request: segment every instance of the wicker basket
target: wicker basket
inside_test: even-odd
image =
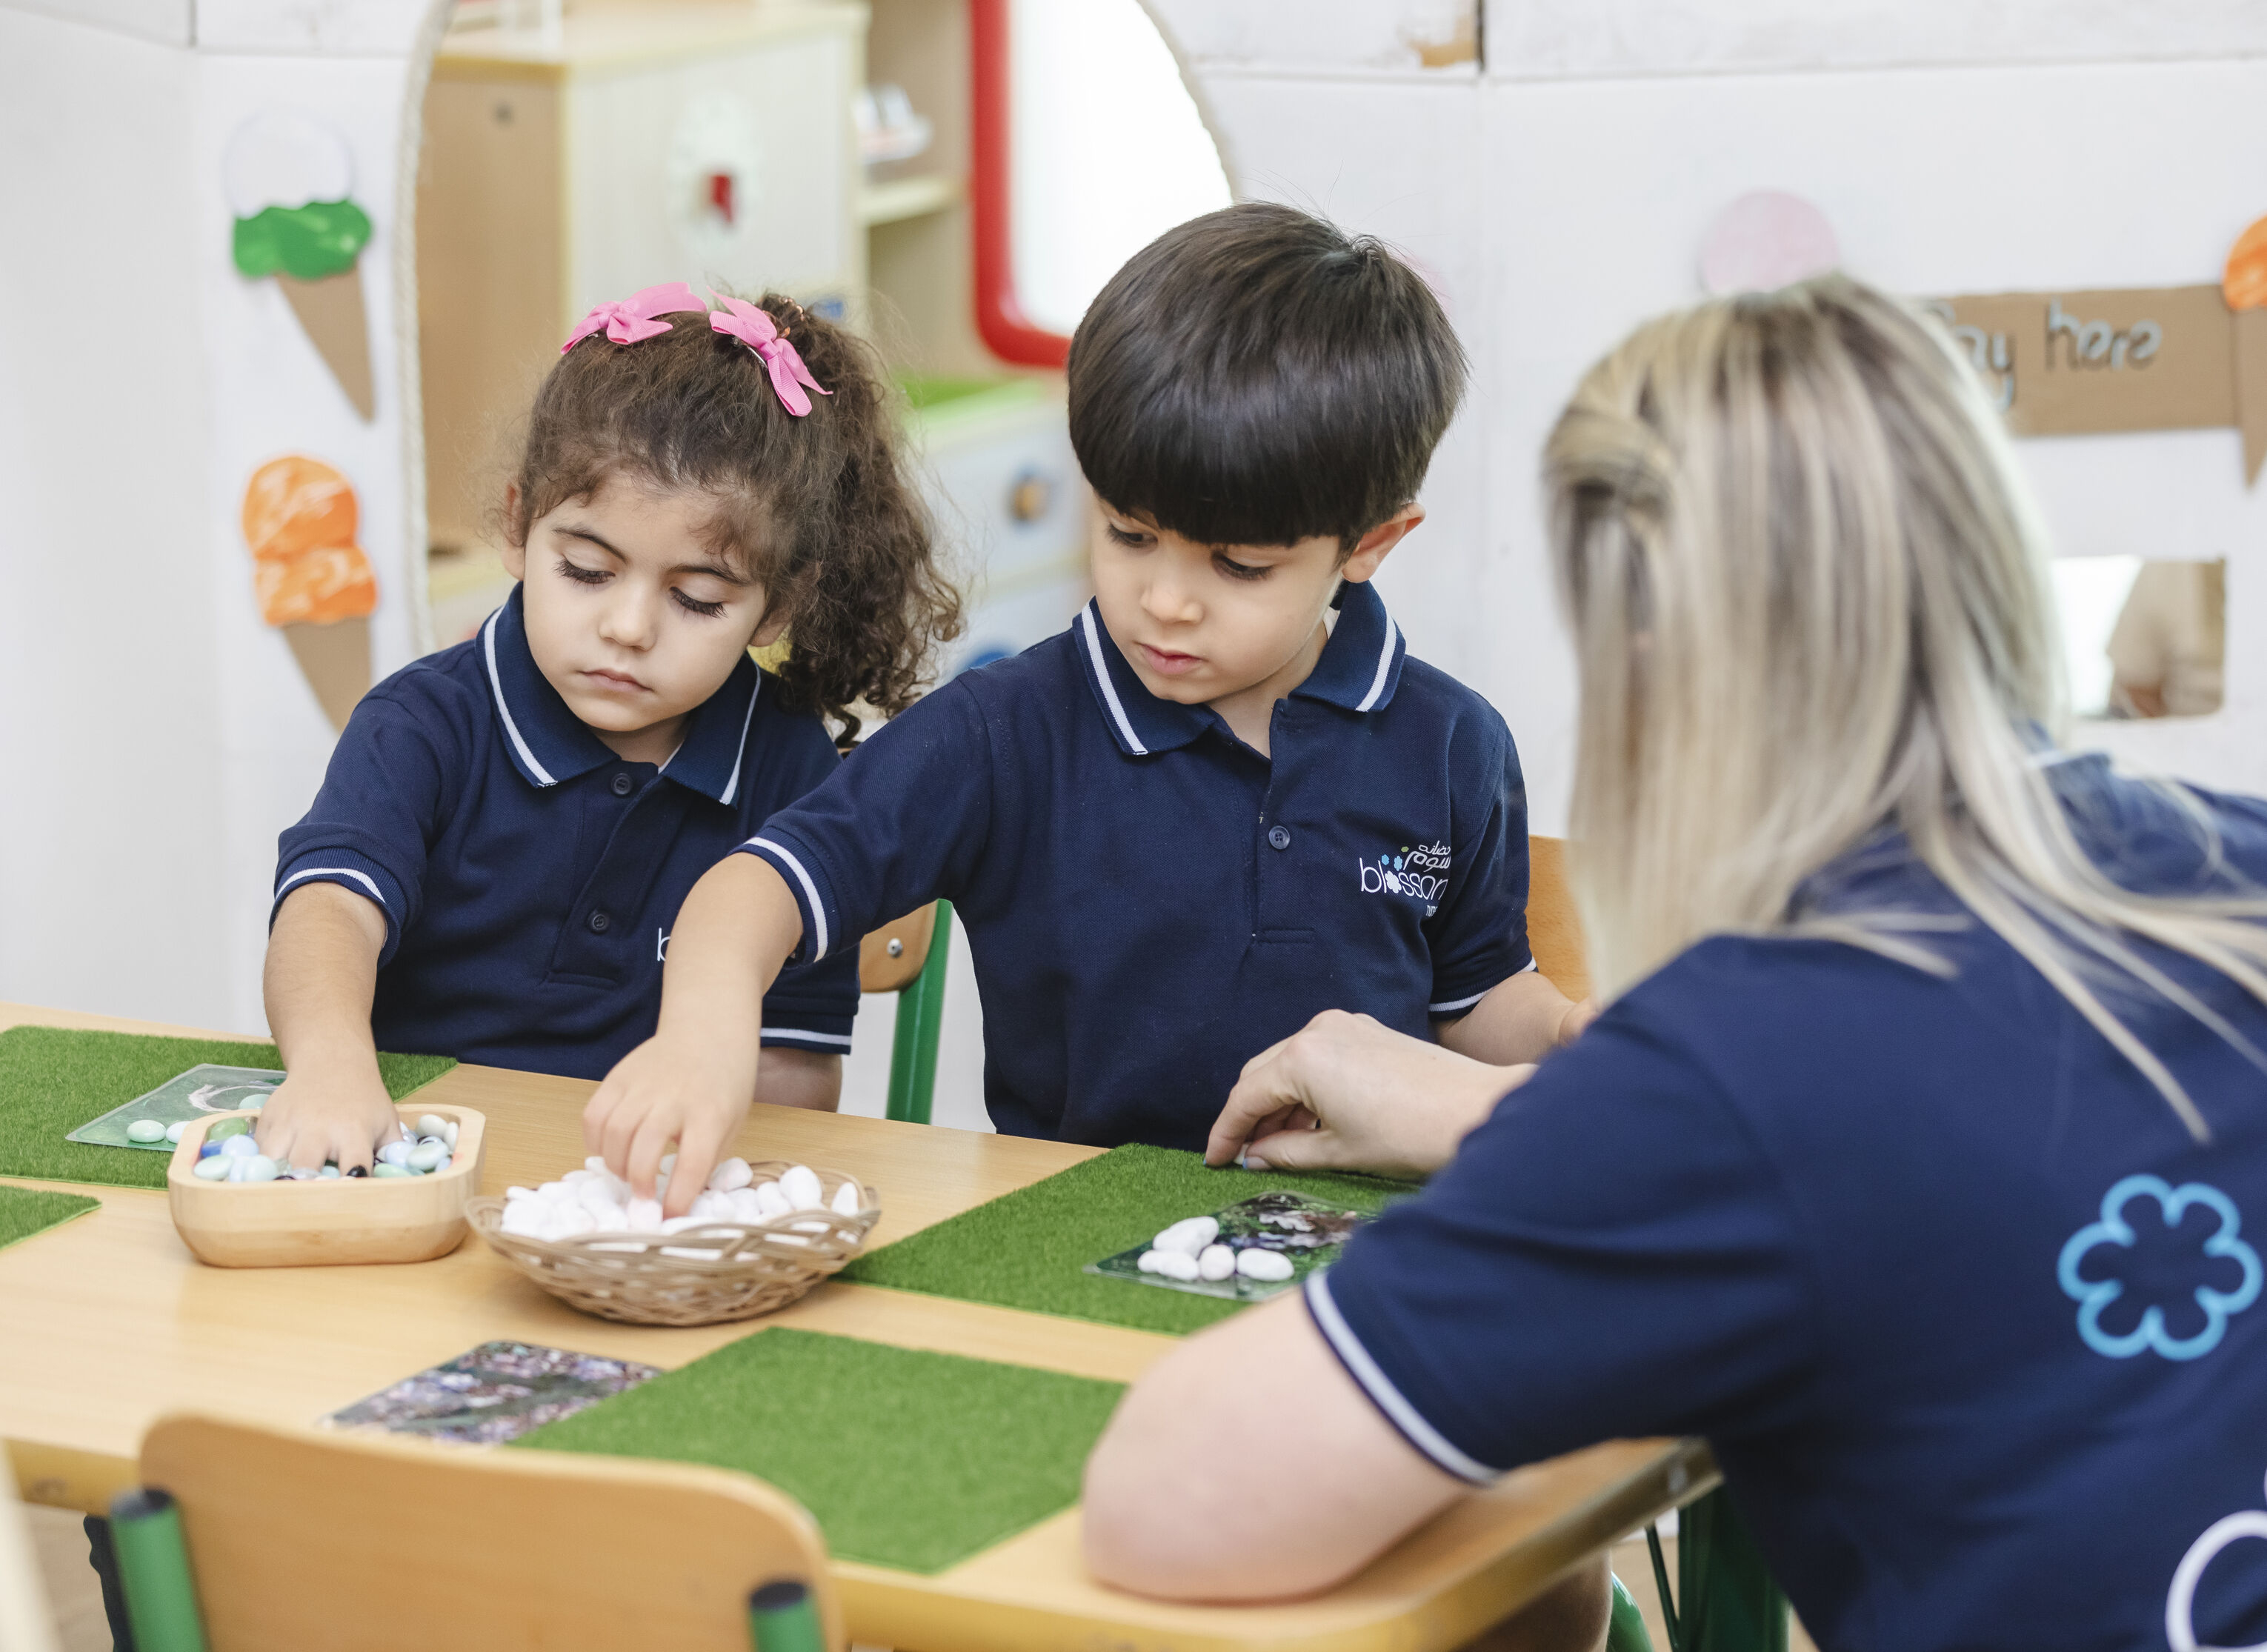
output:
[[[708,1222],[669,1236],[597,1232],[554,1241],[505,1233],[501,1226],[505,1200],[483,1196],[466,1204],[466,1218],[488,1245],[547,1291],[577,1309],[610,1319],[640,1324],[692,1326],[751,1318],[790,1304],[859,1254],[881,1211],[874,1190],[840,1172],[818,1169],[827,1205],[752,1224],[727,1221]],[[859,1210],[850,1216],[835,1212],[831,1202],[844,1184],[857,1186]],[[781,1160],[752,1164],[758,1180],[774,1178],[790,1166]]]

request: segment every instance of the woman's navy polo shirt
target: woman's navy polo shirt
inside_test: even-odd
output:
[[[370,691],[354,711],[309,814],[282,835],[275,900],[307,881],[332,881],[378,902],[387,918],[371,1019],[380,1048],[449,1054],[474,1063],[600,1078],[657,1025],[667,934],[692,885],[775,811],[832,775],[840,763],[818,717],[784,706],[776,679],[743,658],[722,688],[690,716],[682,745],[664,767],[621,760],[569,709],[532,659],[517,589],[473,639],[407,666]],[[855,947],[817,965],[784,972],[764,1002],[764,1044],[840,1054],[848,1047],[858,994]]]
[[[777,867],[803,908],[802,958],[831,957],[897,914],[947,896],[966,929],[985,1013],[987,1108],[1001,1131],[1089,1143],[1200,1147],[1244,1061],[1330,1007],[1359,1010],[1420,1037],[1530,964],[1525,936],[1527,841],[1523,791],[1510,733],[1482,697],[1414,659],[1369,584],[1346,585],[1339,620],[1311,676],[1273,710],[1270,760],[1239,741],[1215,712],[1151,696],[1088,606],[1064,635],[951,680],[855,750],[832,779],[745,845]]]
[[[1639,985],[1498,1108],[1422,1196],[1379,1219],[1307,1293],[1315,1320],[1384,1414],[1441,1467],[1472,1480],[1607,1438],[1705,1434],[1777,1577],[1820,1645],[1853,1649],[2249,1647],[2267,1640],[2267,1076],[2186,1014],[2128,994],[2117,1005],[2198,1104],[2212,1139],[2196,1141],[2159,1093],[2004,941],[1974,923],[1920,936],[1958,966],[1949,980],[1824,940],[1709,939]],[[2091,758],[2058,767],[2073,824],[2106,873],[2131,888],[2164,892],[2267,885],[2267,803],[2203,796],[2227,855],[2214,868],[2190,820]],[[1894,839],[1846,868],[1836,904],[1961,913]],[[2224,978],[2153,948],[2148,956],[2265,1050],[2267,1010]]]

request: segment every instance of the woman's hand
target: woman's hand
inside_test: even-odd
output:
[[[373,1164],[375,1147],[401,1138],[401,1120],[371,1057],[359,1063],[348,1061],[337,1071],[312,1060],[294,1066],[285,1082],[266,1099],[253,1133],[260,1151],[274,1159],[312,1170],[335,1162],[342,1173],[358,1167],[367,1171]]]
[[[1503,1094],[1530,1076],[1533,1067],[1494,1067],[1390,1030],[1370,1017],[1332,1010],[1247,1063],[1209,1137],[1206,1162],[1217,1165],[1231,1162],[1241,1149],[1248,1164],[1281,1170],[1353,1170],[1412,1178],[1428,1175],[1451,1159],[1464,1135],[1486,1118]]]

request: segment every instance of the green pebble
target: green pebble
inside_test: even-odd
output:
[[[373,1167],[371,1173],[374,1178],[393,1178],[413,1177],[418,1173],[403,1166],[381,1162]]]
[[[139,1143],[155,1143],[163,1140],[165,1134],[165,1126],[157,1120],[145,1118],[135,1120],[127,1127],[126,1133],[128,1140]]]
[[[207,1132],[206,1141],[219,1142],[245,1134],[252,1128],[249,1121],[239,1118],[224,1118],[213,1124]]]
[[[228,1174],[231,1162],[225,1156],[214,1156],[199,1160],[193,1169],[193,1174],[198,1178],[211,1181],[224,1180]]]

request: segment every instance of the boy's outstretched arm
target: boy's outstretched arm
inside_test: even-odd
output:
[[[1549,979],[1531,968],[1502,980],[1459,1020],[1435,1024],[1436,1042],[1454,1052],[1498,1067],[1537,1062],[1552,1051],[1573,1041],[1597,1014],[1594,1001],[1570,1002]]]
[[[842,1057],[810,1050],[776,1046],[761,1050],[755,1100],[767,1105],[827,1112],[839,1111],[842,1073]]]
[[[778,873],[759,855],[734,853],[704,875],[688,896],[671,929],[657,1032],[616,1065],[585,1108],[585,1144],[644,1197],[651,1197],[660,1160],[674,1138],[678,1155],[664,1207],[669,1217],[686,1214],[754,1098],[760,1061],[762,1000],[784,963],[802,941],[801,912]]]
[[[399,1118],[378,1069],[370,1021],[378,962],[388,933],[385,914],[371,901],[333,882],[310,882],[290,892],[277,912],[263,971],[264,998],[268,1020],[289,1076],[265,1105],[254,1134],[263,1153],[312,1169],[334,1159],[342,1171],[371,1165],[378,1142],[398,1135]]]

